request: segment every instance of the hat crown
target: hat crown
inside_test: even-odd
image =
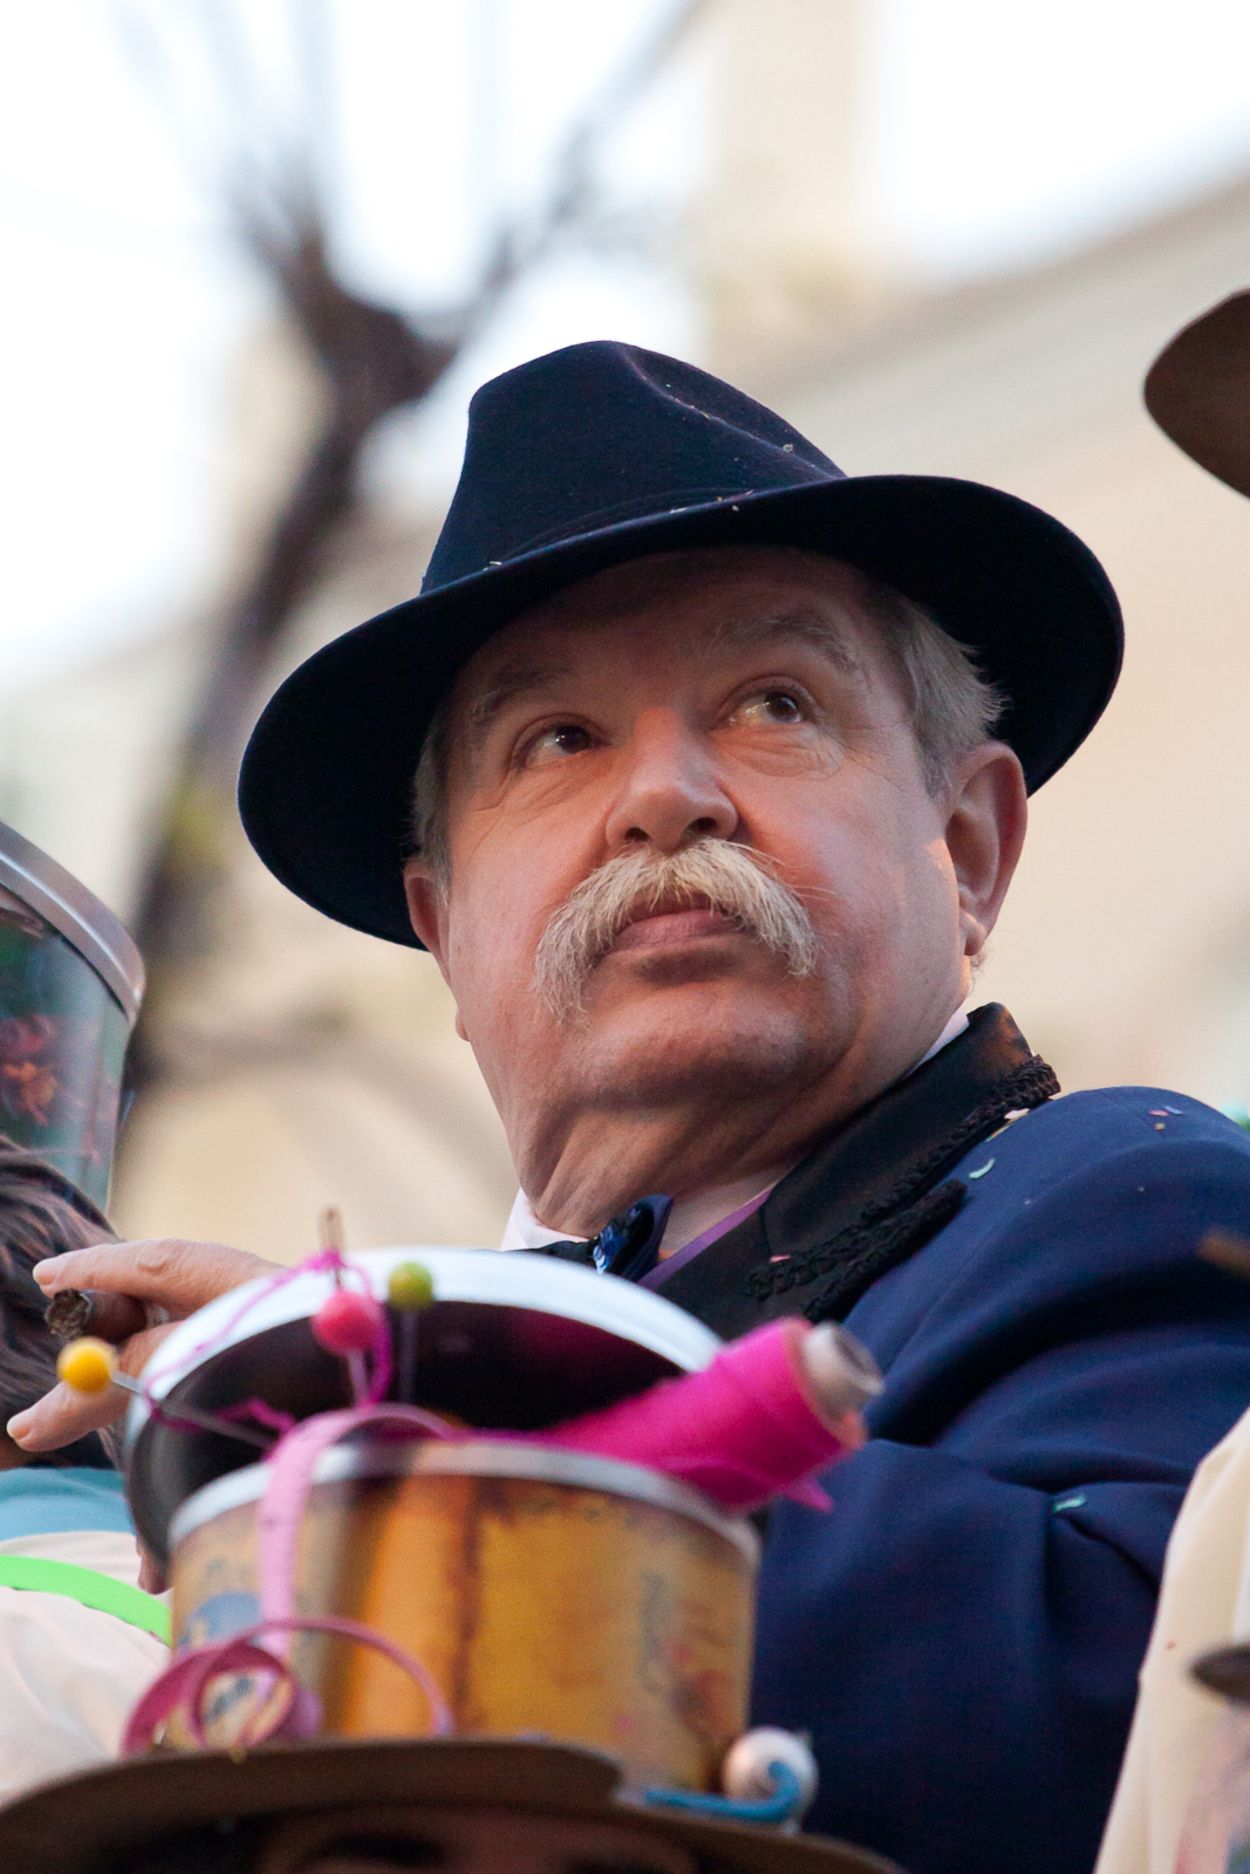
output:
[[[782,418],[728,384],[684,362],[620,342],[598,341],[568,347],[517,367],[483,385],[471,402],[464,464],[458,487],[422,585],[425,594],[543,547],[609,526],[755,493],[846,479],[834,463]]]

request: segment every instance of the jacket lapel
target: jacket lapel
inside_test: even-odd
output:
[[[964,1198],[964,1186],[946,1176],[964,1154],[1002,1125],[1011,1111],[1040,1105],[1060,1089],[1052,1070],[1031,1049],[1005,1009],[992,1003],[974,1013],[966,1031],[821,1143],[783,1179],[760,1209],[674,1273],[659,1291],[725,1337],[734,1337],[778,1315],[805,1314],[811,1319],[840,1318],[873,1280],[921,1246],[956,1213]]]

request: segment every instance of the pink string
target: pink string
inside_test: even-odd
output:
[[[203,1432],[203,1427],[180,1417],[152,1395],[155,1384],[180,1376],[204,1356],[214,1352],[225,1343],[256,1306],[301,1275],[333,1271],[372,1298],[372,1290],[365,1272],[348,1262],[336,1249],[325,1249],[311,1255],[296,1267],[279,1271],[229,1313],[221,1326],[212,1334],[200,1340],[178,1358],[145,1375],[142,1383],[144,1399],[153,1415],[172,1429]],[[373,1405],[382,1400],[390,1383],[393,1367],[390,1332],[384,1307],[379,1312],[368,1370],[363,1372],[357,1359],[348,1362],[356,1405]],[[253,1397],[237,1405],[215,1411],[214,1416],[224,1421],[250,1421],[284,1436],[298,1423],[293,1416],[272,1407],[261,1398]]]
[[[383,1400],[390,1384],[393,1367],[391,1336],[386,1309],[380,1305],[372,1350],[372,1372],[363,1390],[354,1371],[353,1376],[357,1404],[377,1405]],[[366,1281],[365,1292],[371,1292]]]
[[[264,1619],[227,1639],[185,1652],[145,1692],[128,1718],[121,1744],[121,1756],[132,1756],[154,1747],[157,1735],[179,1709],[184,1709],[193,1744],[200,1749],[213,1748],[205,1732],[205,1703],[212,1684],[225,1675],[246,1672],[262,1673],[274,1687],[285,1684],[290,1694],[282,1708],[264,1717],[265,1689],[260,1692],[261,1710],[233,1746],[244,1748],[281,1738],[299,1741],[318,1734],[322,1716],[317,1698],[296,1680],[289,1665],[272,1651],[255,1643],[259,1634],[278,1631],[327,1633],[367,1646],[387,1657],[418,1684],[428,1702],[433,1735],[446,1736],[455,1729],[451,1710],[428,1669],[414,1655],[362,1623],[340,1616]]]
[[[261,1287],[242,1301],[214,1333],[195,1343],[186,1353],[151,1373],[149,1384],[180,1374],[206,1354],[215,1351],[233,1332],[255,1307],[292,1281],[303,1275],[337,1270],[344,1278],[358,1281],[366,1293],[371,1292],[363,1273],[347,1263],[338,1250],[326,1249],[315,1253],[296,1266],[282,1270],[264,1281]]]
[[[269,1681],[260,1691],[261,1713],[240,1741],[245,1747],[276,1737],[299,1738],[315,1735],[321,1721],[315,1696],[296,1680],[287,1659],[290,1636],[303,1630],[334,1633],[374,1648],[393,1660],[420,1684],[429,1702],[436,1735],[452,1730],[451,1712],[427,1669],[404,1649],[366,1625],[339,1616],[303,1617],[295,1613],[295,1568],[298,1537],[319,1456],[359,1428],[407,1438],[462,1438],[466,1434],[433,1414],[412,1406],[365,1403],[305,1420],[284,1432],[267,1461],[267,1482],[258,1517],[261,1620],[227,1639],[183,1653],[138,1702],[125,1729],[123,1755],[150,1748],[157,1732],[179,1708],[185,1708],[192,1739],[199,1749],[210,1748],[204,1730],[204,1703],[211,1683],[228,1673],[255,1671]],[[267,1718],[263,1714],[269,1695],[281,1685],[289,1692],[285,1703]],[[279,1646],[267,1648],[253,1644],[258,1633],[281,1634]]]
[[[266,1622],[282,1628],[294,1617],[296,1549],[317,1462],[324,1452],[359,1428],[409,1439],[440,1438],[457,1441],[468,1435],[436,1415],[416,1407],[399,1404],[380,1405],[367,1403],[309,1418],[284,1435],[267,1460],[268,1477],[258,1516],[258,1561],[262,1615]]]
[[[281,1435],[292,1429],[298,1420],[291,1414],[272,1407],[263,1399],[253,1396],[240,1404],[216,1410],[214,1416],[227,1421],[240,1421],[249,1418],[262,1427]]]
[[[808,1327],[799,1319],[775,1321],[721,1348],[705,1369],[658,1383],[644,1392],[542,1432],[524,1434],[526,1442],[593,1453],[649,1467],[692,1484],[729,1511],[748,1512],[781,1493],[814,1508],[829,1509],[831,1501],[812,1475],[862,1445],[866,1435],[861,1417],[851,1411],[830,1424],[813,1409],[800,1374],[799,1347]]]

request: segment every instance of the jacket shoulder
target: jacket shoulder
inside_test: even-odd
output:
[[[1033,1313],[1087,1306],[1094,1296],[1148,1294],[1164,1316],[1185,1298],[1243,1318],[1250,1309],[1250,1284],[1217,1270],[1197,1253],[1207,1231],[1223,1231],[1250,1239],[1250,1134],[1200,1101],[1153,1087],[1113,1087],[1065,1095],[1018,1118],[965,1155],[949,1174],[964,1187],[964,1201],[953,1219],[908,1261],[882,1277],[852,1312],[851,1326],[878,1327],[888,1339],[905,1336],[933,1310],[965,1312],[995,1329]]]
[[[1222,1112],[1197,1099],[1177,1091],[1150,1086],[1124,1085],[1077,1091],[1052,1100],[1035,1114],[1058,1126],[1084,1128],[1092,1126],[1102,1131],[1123,1133],[1126,1141],[1143,1138],[1171,1145],[1197,1139],[1225,1145],[1250,1161],[1250,1132]]]
[[[1230,1118],[1198,1100],[1170,1090],[1146,1086],[1120,1086],[1073,1092],[1016,1118],[991,1140],[967,1153],[951,1175],[971,1181],[986,1177],[990,1163],[1024,1177],[1044,1166],[1049,1180],[1113,1178],[1141,1174],[1150,1177],[1179,1175],[1182,1160],[1189,1176],[1250,1182],[1250,1134]]]

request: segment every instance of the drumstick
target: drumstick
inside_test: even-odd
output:
[[[319,1312],[319,1320],[323,1314],[327,1325],[324,1339],[314,1320],[314,1334],[326,1349],[343,1357],[348,1367],[354,1400],[359,1403],[367,1396],[368,1380],[362,1348],[371,1344],[369,1324],[355,1319],[354,1304],[346,1304],[346,1314],[341,1319],[335,1306]],[[337,1206],[330,1205],[322,1210],[319,1220],[319,1236],[323,1251],[332,1254],[331,1273],[336,1293],[344,1294],[343,1259],[345,1242],[341,1212]],[[356,1341],[363,1333],[364,1338],[358,1346]],[[363,1298],[355,1306],[364,1307]]]
[[[319,1237],[323,1250],[331,1252],[340,1260],[344,1253],[344,1236],[341,1212],[337,1206],[328,1206],[321,1211],[319,1222]],[[342,1287],[342,1270],[338,1260],[331,1269],[336,1287]]]

